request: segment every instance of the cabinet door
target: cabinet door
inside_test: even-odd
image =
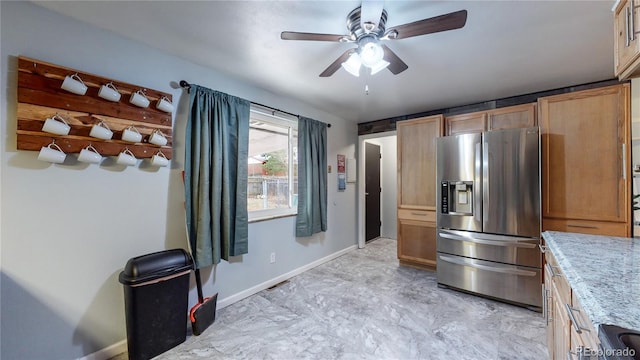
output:
[[[436,265],[436,222],[409,220],[398,217],[398,258],[402,261],[413,263],[435,269]]]
[[[419,119],[402,121],[397,123],[398,188],[398,208],[404,208],[430,210],[436,210],[436,139],[442,134],[442,116],[438,115]]]
[[[465,133],[480,133],[485,131],[487,127],[486,122],[487,116],[486,112],[478,112],[474,113],[470,113],[445,117],[445,135],[447,136]]]
[[[567,355],[570,349],[570,322],[565,308],[565,304],[561,301],[562,299],[555,286],[553,288],[553,306],[554,310],[553,319],[554,347],[553,345],[553,359],[558,360],[562,360],[567,359]]]
[[[626,77],[635,71],[629,69],[630,65],[637,59],[640,52],[639,48],[640,42],[637,35],[633,33],[640,27],[638,22],[637,9],[635,9],[634,2],[639,0],[628,0],[620,2],[614,13],[614,43],[615,41],[614,50],[615,72],[616,76]],[[624,73],[627,75],[622,75]]]
[[[629,155],[629,85],[625,84],[547,97],[539,99],[539,115],[542,138],[542,206],[544,231],[544,218],[604,221],[626,223],[629,230],[631,202],[629,194],[630,182],[627,175],[630,171],[628,159]]]
[[[488,112],[488,131],[495,130],[532,127],[537,125],[535,112],[536,106],[535,102],[530,104],[525,104],[492,110]]]
[[[572,292],[571,301],[575,320],[578,322],[577,327],[582,331],[578,333],[572,324],[571,331],[571,348],[572,352],[577,352],[579,346],[593,350],[599,349],[600,342],[595,328],[585,313],[581,304],[575,295],[573,291]]]
[[[549,354],[549,359],[554,359],[554,325],[553,320],[555,311],[554,306],[553,292],[552,275],[549,271],[547,265],[544,269],[543,302],[544,302],[543,311],[546,311],[543,315],[545,320],[546,330],[547,347]]]

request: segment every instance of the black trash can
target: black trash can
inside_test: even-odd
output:
[[[124,293],[128,351],[130,360],[150,359],[178,345],[186,340],[188,309],[188,297],[190,273],[193,268],[193,262],[191,256],[182,249],[173,249],[140,256],[129,259],[124,269],[119,275],[119,280],[124,286]]]

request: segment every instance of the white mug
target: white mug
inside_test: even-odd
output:
[[[151,160],[151,164],[154,166],[161,167],[165,167],[168,165],[169,161],[163,153],[159,151],[157,154],[152,156]]]
[[[61,88],[75,94],[81,95],[85,95],[88,88],[87,87],[77,73],[75,74],[66,76],[61,86]]]
[[[62,163],[65,161],[66,155],[59,146],[54,143],[52,143],[47,146],[43,146],[40,151],[38,156],[38,160],[54,163]]]
[[[162,98],[157,101],[156,108],[162,111],[169,113],[173,112],[174,108],[172,104],[169,100],[168,98],[163,96]]]
[[[113,133],[106,124],[102,121],[101,120],[98,124],[94,124],[92,127],[89,135],[92,137],[97,138],[104,140],[109,140],[113,137]]]
[[[78,156],[78,161],[84,162],[87,163],[98,163],[102,161],[102,157],[100,153],[91,145],[86,146],[88,147],[83,148],[80,152]]]
[[[139,107],[144,108],[148,107],[150,102],[142,90],[138,90],[138,91],[132,93],[129,102]]]
[[[156,129],[156,130],[153,131],[149,137],[149,143],[151,143],[155,145],[164,146],[166,145],[168,141],[164,134],[160,131]]]
[[[138,130],[132,125],[130,126],[129,126],[123,130],[121,139],[124,141],[135,143],[137,142],[141,142],[142,138],[142,136]]]
[[[52,117],[45,120],[42,130],[49,133],[60,135],[68,135],[70,131],[70,127],[68,123],[60,116],[57,114]]]
[[[125,149],[118,155],[117,160],[116,162],[121,165],[131,166],[136,164],[137,160],[134,155],[129,149]]]
[[[121,98],[121,94],[120,94],[115,86],[112,82],[109,82],[109,83],[101,86],[97,96],[99,96],[104,99],[114,102],[118,102]]]

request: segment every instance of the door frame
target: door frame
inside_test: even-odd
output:
[[[358,248],[365,248],[365,231],[366,221],[365,216],[366,212],[365,193],[365,181],[364,177],[365,173],[365,141],[367,140],[392,136],[396,136],[396,130],[372,134],[362,135],[358,136],[358,198]]]

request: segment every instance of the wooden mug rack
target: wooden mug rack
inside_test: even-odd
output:
[[[156,103],[164,96],[172,102],[172,95],[155,90],[102,77],[88,73],[20,56],[18,62],[17,149],[38,151],[53,141],[66,153],[79,153],[84,147],[91,145],[103,156],[116,156],[127,147],[138,159],[149,158],[161,151],[169,160],[172,155],[172,114],[156,109]],[[68,135],[57,135],[42,131],[43,122],[57,113],[72,127]],[[76,95],[60,88],[65,76],[77,73],[88,88],[86,95]],[[118,102],[108,101],[98,96],[99,88],[111,81],[122,95]],[[103,140],[89,136],[91,127],[103,121],[113,132],[112,140]],[[132,125],[143,135],[141,143],[132,143],[120,140],[123,130]],[[131,94],[142,88],[151,104],[146,108],[140,108],[128,102]],[[166,145],[158,146],[147,142],[154,130],[159,130],[168,140]]]

